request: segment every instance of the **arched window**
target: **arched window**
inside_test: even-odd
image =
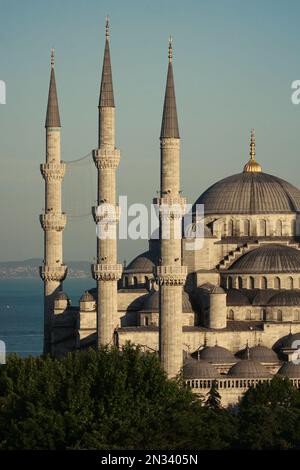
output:
[[[144,324],[145,326],[149,326],[149,318],[146,316],[144,319]]]
[[[281,288],[281,284],[280,279],[279,277],[275,277],[274,282],[274,287],[275,289],[279,289]]]
[[[255,283],[254,278],[251,276],[250,275],[249,282],[249,287],[250,289],[254,289]]]
[[[261,280],[261,289],[267,289],[267,279],[266,277],[262,277]]]
[[[294,236],[296,235],[296,221],[295,219],[291,221],[291,235]]]
[[[138,280],[136,276],[133,277],[133,282],[134,286],[137,286],[138,284]]]
[[[242,289],[243,287],[243,282],[242,277],[239,276],[238,279],[238,289]]]
[[[228,236],[233,236],[233,220],[229,220],[228,225]]]
[[[299,311],[295,311],[294,314],[294,321],[300,321],[300,312]]]
[[[229,310],[228,315],[228,319],[230,320],[234,320],[234,311],[233,310]]]
[[[127,288],[128,288],[129,285],[128,276],[125,276],[124,279],[124,287]]]
[[[149,280],[149,279],[146,275],[145,277],[145,284],[147,284]]]
[[[248,220],[244,220],[244,236],[249,236],[250,234],[250,221]]]
[[[259,235],[262,236],[266,236],[266,221],[264,220],[260,220],[259,223]]]
[[[289,289],[293,289],[293,283],[294,285],[293,281],[293,278],[291,277],[288,278],[287,287]]]
[[[276,236],[282,236],[282,222],[281,220],[277,220],[276,223]]]
[[[246,315],[246,320],[250,321],[251,319],[251,311],[249,310],[247,310]]]
[[[277,321],[282,321],[282,311],[280,310],[278,310],[277,315]]]
[[[233,284],[232,277],[229,276],[227,280],[228,284],[228,289],[232,289],[233,288]],[[300,283],[300,280],[299,281]]]
[[[266,321],[266,311],[267,310],[263,309],[261,311],[261,320]]]

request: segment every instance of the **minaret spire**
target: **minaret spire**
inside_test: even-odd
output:
[[[255,133],[254,129],[251,129],[250,149],[250,159],[246,165],[244,167],[244,173],[252,172],[261,172],[262,170],[261,166],[255,159],[255,154],[256,156],[255,150],[255,146],[256,142],[255,137]]]
[[[51,49],[51,53],[50,64],[51,67],[50,80],[47,110],[45,127],[57,127],[55,128],[61,127],[60,119],[58,102],[56,84],[54,66],[54,49]]]
[[[168,55],[168,61],[169,59],[168,68],[167,79],[163,111],[163,115],[161,129],[161,133],[160,138],[173,138],[180,139],[179,132],[175,92],[175,87],[174,82],[172,61],[173,57],[172,37],[170,36],[169,40]]]
[[[107,15],[106,20],[105,44],[104,55],[102,73],[101,86],[100,90],[99,107],[115,107],[114,100],[113,86],[110,53],[109,41],[110,35],[110,27],[109,18]]]

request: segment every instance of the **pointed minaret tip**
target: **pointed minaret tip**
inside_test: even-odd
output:
[[[50,60],[51,69],[50,78],[49,92],[48,97],[48,101],[45,127],[61,127],[60,119],[58,102],[56,84],[54,68],[54,49],[51,49]]]
[[[162,122],[161,129],[160,139],[167,138],[173,138],[178,139],[180,138],[179,133],[178,121],[176,103],[175,90],[172,61],[173,57],[172,37],[170,36],[169,40],[168,49],[168,67],[167,80],[165,94]]]
[[[252,173],[261,172],[262,170],[261,166],[255,159],[255,154],[256,156],[255,149],[256,142],[255,137],[255,133],[254,129],[251,129],[250,149],[250,159],[246,165],[244,167],[244,173]]]
[[[113,86],[111,65],[110,52],[109,42],[110,32],[110,25],[109,18],[107,15],[106,19],[105,34],[105,45],[103,65],[102,72],[101,86],[100,90],[99,107],[115,107],[114,101]]]

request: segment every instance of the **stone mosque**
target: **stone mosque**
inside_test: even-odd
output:
[[[270,381],[275,373],[288,378],[296,385],[300,386],[300,367],[295,360],[300,339],[300,240],[299,236],[300,190],[278,177],[263,172],[260,164],[256,160],[254,131],[251,131],[250,158],[239,173],[226,177],[203,192],[195,204],[204,204],[204,242],[198,250],[187,249],[188,238],[176,239],[174,227],[183,217],[186,201],[182,195],[180,183],[180,138],[178,124],[173,73],[172,42],[169,42],[168,68],[160,138],[160,194],[153,200],[158,207],[175,205],[181,209],[160,214],[160,226],[166,216],[170,225],[170,239],[150,239],[148,251],[139,255],[126,266],[118,264],[116,236],[109,239],[95,239],[97,257],[91,271],[97,287],[84,292],[78,306],[73,306],[63,288],[63,282],[67,274],[67,267],[64,263],[62,236],[67,216],[62,210],[61,197],[66,164],[61,160],[60,147],[61,127],[54,69],[54,53],[51,54],[51,70],[46,123],[46,162],[41,165],[41,172],[45,182],[45,212],[39,217],[44,231],[44,263],[39,272],[44,283],[44,352],[59,356],[73,350],[106,345],[121,347],[128,342],[141,346],[142,350],[157,353],[169,378],[181,374],[185,382],[197,394],[206,395],[215,380],[224,406],[235,405],[249,387],[263,381]],[[116,172],[120,159],[120,152],[115,146],[115,110],[109,40],[109,24],[107,20],[99,105],[99,133],[98,148],[92,152],[98,179],[98,206],[92,210],[95,222],[101,224],[102,220],[97,209],[107,203],[116,208],[109,220],[111,234],[116,234],[119,217],[116,186]]]

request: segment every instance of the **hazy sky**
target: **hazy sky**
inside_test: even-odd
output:
[[[62,125],[62,158],[67,161],[86,155],[97,145],[97,109],[104,41],[105,16],[109,13],[111,21],[111,50],[117,119],[117,145],[121,150],[121,163],[117,173],[119,194],[127,194],[131,202],[150,203],[159,186],[159,137],[167,64],[167,44],[169,33],[174,37],[174,68],[178,111],[182,141],[182,190],[191,203],[211,184],[221,178],[240,171],[248,158],[250,128],[255,127],[257,142],[257,158],[266,172],[280,176],[300,187],[300,107],[291,103],[291,82],[300,78],[300,1],[254,0],[250,2],[238,0],[139,0],[133,1],[102,0],[0,0],[0,78],[7,84],[7,105],[0,105],[0,203],[1,209],[0,260],[15,260],[43,256],[43,235],[38,219],[44,204],[44,184],[38,168],[45,158],[44,126],[49,79],[49,51],[52,46],[56,51],[56,75]],[[95,255],[95,227],[91,217],[70,218],[64,234],[65,259],[92,259]],[[73,167],[65,181],[66,201],[73,199],[71,204],[88,208],[92,203],[96,168],[91,164]],[[120,242],[119,258],[129,260],[146,246],[146,242]]]

